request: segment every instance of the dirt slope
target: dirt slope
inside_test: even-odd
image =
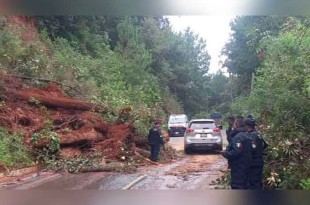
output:
[[[119,159],[124,153],[125,148],[128,155],[134,155],[134,137],[136,134],[133,124],[122,124],[103,121],[101,114],[108,111],[105,107],[69,97],[64,94],[57,84],[50,83],[44,88],[40,88],[26,87],[21,79],[15,77],[4,73],[0,73],[0,78],[2,85],[0,88],[0,100],[3,104],[0,108],[0,127],[4,127],[12,132],[24,133],[25,141],[32,149],[41,148],[49,143],[49,138],[44,138],[33,144],[31,139],[33,134],[41,131],[46,128],[48,121],[50,124],[50,131],[56,132],[59,137],[61,148],[65,150],[63,153],[68,156],[81,154],[87,154],[95,150],[100,152],[103,156],[113,159]]]

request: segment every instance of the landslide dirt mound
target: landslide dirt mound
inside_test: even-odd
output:
[[[49,122],[51,131],[56,132],[59,137],[62,150],[61,156],[74,156],[92,153],[95,151],[99,152],[104,156],[111,159],[121,159],[124,155],[131,156],[136,155],[134,138],[136,134],[133,123],[115,123],[103,121],[101,115],[109,110],[107,108],[99,105],[86,102],[82,100],[74,99],[65,95],[57,84],[51,82],[44,88],[25,87],[22,80],[11,75],[0,73],[0,100],[1,104],[0,109],[0,127],[4,127],[12,132],[22,133],[25,138],[25,142],[33,149],[39,149],[45,146],[49,143],[49,139],[42,139],[34,143],[31,141],[32,135],[46,129],[46,122]]]
[[[205,172],[212,164],[222,158],[218,155],[192,155],[194,156],[190,156],[190,158],[189,162],[186,163],[186,166],[179,166],[172,169],[165,173],[167,175],[181,176],[185,176],[192,173],[203,172]]]

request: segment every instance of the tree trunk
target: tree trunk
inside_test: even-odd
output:
[[[11,90],[11,91],[7,92],[14,96],[23,100],[28,101],[32,99],[33,98],[39,101],[39,103],[47,107],[51,108],[55,108],[72,109],[85,111],[106,112],[108,112],[108,108],[103,106],[85,102],[80,100],[71,99],[62,97],[58,97],[48,96],[31,93],[27,93],[27,91],[16,91]]]

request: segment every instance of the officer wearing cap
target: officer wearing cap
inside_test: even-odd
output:
[[[245,126],[244,118],[241,116],[237,116],[235,123],[235,128],[231,134],[231,142],[226,150],[221,154],[228,160],[231,170],[231,189],[248,189],[248,177],[249,171],[252,155],[251,145],[251,141],[248,135],[246,134],[244,126]]]
[[[249,188],[252,189],[263,189],[262,179],[263,177],[262,175],[264,163],[263,156],[264,155],[263,151],[267,148],[267,144],[257,131],[255,128],[256,124],[256,121],[255,121],[252,116],[251,118],[247,118],[245,121],[245,129],[246,131],[249,135],[251,139],[252,143],[252,159],[250,168],[249,173]]]
[[[161,130],[160,129],[161,123],[157,121],[154,123],[154,127],[149,130],[148,139],[149,143],[151,147],[151,154],[150,159],[153,161],[157,161],[159,160],[160,146],[160,145],[164,144],[163,137],[161,134]]]

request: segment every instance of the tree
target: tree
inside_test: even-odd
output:
[[[262,40],[259,46],[264,48],[265,55],[260,67],[257,70],[257,75],[253,89],[250,95],[241,97],[234,102],[233,109],[236,113],[241,111],[246,112],[251,111],[258,120],[261,131],[270,146],[268,154],[266,172],[266,184],[270,187],[279,187],[283,189],[298,189],[301,179],[306,179],[309,175],[309,162],[310,152],[308,147],[310,143],[309,139],[310,107],[310,99],[307,91],[310,73],[309,65],[310,61],[310,36],[309,25],[305,24],[298,19],[290,17],[284,26],[278,36],[271,36]],[[276,173],[278,177],[282,181],[273,181],[270,173]]]
[[[236,96],[249,93],[251,85],[252,73],[255,74],[257,69],[260,65],[260,60],[263,54],[263,50],[259,46],[259,42],[263,39],[269,36],[277,36],[287,18],[283,17],[263,16],[238,16],[230,25],[233,33],[229,42],[225,46],[222,52],[223,55],[227,56],[227,58],[223,64],[223,67],[228,67],[228,72],[234,75],[238,76],[239,81],[237,87],[235,95]]]
[[[210,57],[205,49],[206,45],[206,42],[200,38],[189,29],[177,34],[173,32],[167,22],[162,20],[159,21],[154,18],[147,18],[141,27],[141,35],[147,49],[151,52],[153,61],[151,65],[152,73],[158,77],[162,85],[167,85],[172,93],[177,96],[184,106],[185,111],[190,115],[196,112],[207,108],[207,104],[208,104],[206,96],[205,83],[206,78],[205,75],[208,71]]]

